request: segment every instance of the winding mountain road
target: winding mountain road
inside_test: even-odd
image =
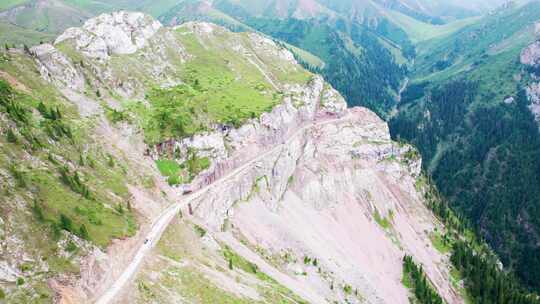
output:
[[[137,272],[141,264],[145,257],[157,243],[160,239],[164,231],[174,218],[179,214],[180,210],[186,206],[191,202],[220,184],[239,174],[270,154],[282,148],[281,144],[276,146],[261,154],[225,175],[220,178],[210,185],[184,197],[184,199],[172,205],[162,212],[157,219],[153,220],[152,228],[146,236],[146,241],[141,245],[133,259],[123,272],[109,288],[97,299],[96,304],[106,304],[113,303],[113,301],[121,292],[123,287],[127,285]],[[291,134],[284,144],[289,143],[304,131],[313,127],[347,120],[349,115],[343,117],[324,120],[317,122],[316,120],[300,128]],[[291,291],[298,293],[295,289]],[[304,294],[301,290],[299,294]]]

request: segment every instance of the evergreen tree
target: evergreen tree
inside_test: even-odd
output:
[[[73,226],[72,222],[70,218],[63,214],[60,214],[60,228],[69,232],[72,232],[73,230]]]
[[[37,200],[34,200],[33,211],[36,216],[36,218],[40,221],[44,221],[45,217],[44,218],[43,210],[40,204]]]
[[[10,127],[7,131],[6,138],[7,136],[7,141],[11,143],[17,143],[17,137],[11,128]]]
[[[23,48],[24,52],[28,55],[32,55],[32,53],[28,46],[25,44],[24,43]]]
[[[89,240],[89,234],[85,225],[83,223],[80,227],[79,231],[79,235],[82,239]]]

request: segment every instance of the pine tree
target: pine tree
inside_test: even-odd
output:
[[[50,113],[49,111],[43,102],[39,102],[37,109],[44,118],[50,118]]]
[[[89,234],[85,225],[83,223],[80,227],[79,231],[79,235],[82,239],[89,240]]]
[[[70,218],[63,214],[60,214],[60,228],[67,231],[72,232],[73,230],[73,226],[72,222]]]
[[[10,127],[7,131],[7,141],[11,143],[17,143],[18,140],[17,137],[11,128]]]
[[[41,206],[37,200],[34,200],[33,211],[36,216],[36,217],[39,221],[43,221],[44,220],[44,216],[42,207]]]
[[[115,162],[113,157],[111,156],[113,155],[108,155],[108,166],[112,168],[113,167],[115,166]]]
[[[23,48],[24,52],[28,55],[32,55],[31,51],[27,45],[25,44],[24,43]]]

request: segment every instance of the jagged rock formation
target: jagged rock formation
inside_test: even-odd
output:
[[[291,53],[270,39],[254,33],[235,34],[210,23],[187,23],[175,28],[162,28],[160,23],[140,13],[117,12],[88,20],[82,28],[70,28],[51,45],[45,44],[31,48],[32,60],[21,54],[25,64],[35,68],[57,94],[77,107],[79,125],[89,129],[106,151],[112,151],[127,158],[126,166],[139,175],[147,174],[161,180],[149,190],[129,183],[130,205],[138,214],[139,231],[135,236],[114,242],[105,252],[90,242],[81,241],[85,256],[81,257],[79,278],[59,275],[49,282],[64,303],[94,301],[114,282],[144,241],[145,235],[165,205],[183,201],[182,188],[168,187],[155,169],[149,168],[151,160],[166,159],[179,165],[179,170],[190,170],[199,159],[209,160],[208,166],[190,172],[182,182],[198,195],[183,213],[184,219],[174,221],[168,231],[180,231],[184,237],[172,242],[167,231],[132,284],[118,297],[125,302],[140,301],[176,302],[193,297],[191,282],[209,284],[201,294],[211,293],[206,301],[227,296],[247,301],[288,302],[297,297],[316,303],[334,302],[407,303],[409,293],[401,282],[401,257],[410,254],[424,265],[430,280],[448,303],[462,303],[461,297],[449,279],[448,257],[435,249],[430,240],[444,230],[423,204],[419,174],[421,159],[412,147],[391,142],[386,123],[364,108],[347,109],[344,99],[320,77],[306,72],[295,61]],[[180,126],[171,137],[168,126],[182,119],[196,122]],[[10,267],[0,267],[6,279],[13,275]],[[170,116],[183,111],[190,114],[167,120]],[[195,237],[191,228],[195,223],[200,237]],[[189,242],[183,250],[176,246]],[[181,274],[193,276],[183,281]],[[221,95],[216,100],[209,92]]]
[[[161,28],[161,24],[143,13],[128,13],[122,11],[109,14],[103,14],[86,22],[82,28],[71,28],[67,30],[55,40],[55,45],[65,40],[71,39],[75,40],[77,49],[87,56],[93,58],[104,60],[108,59],[111,54],[132,54],[146,45],[148,40]]]

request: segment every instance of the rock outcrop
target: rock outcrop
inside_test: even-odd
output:
[[[73,39],[76,43],[77,49],[88,57],[106,60],[113,54],[132,54],[146,45],[149,38],[151,38],[162,26],[159,22],[142,13],[130,13],[122,11],[109,14],[103,14],[95,18],[89,19],[82,28],[71,28],[67,30],[55,40],[55,45],[69,39]]]
[[[401,147],[390,140],[387,125],[370,111],[361,108],[343,111],[341,118],[320,120],[285,143],[275,142],[276,148],[231,180],[221,184],[199,197],[194,205],[195,215],[216,237],[236,249],[241,241],[275,263],[278,270],[288,275],[309,293],[324,299],[359,303],[361,298],[369,303],[408,303],[407,291],[401,284],[401,259],[404,253],[415,256],[424,266],[434,284],[449,303],[461,303],[461,298],[448,280],[447,258],[439,254],[430,244],[430,236],[440,227],[423,204],[421,195],[414,187],[420,168],[420,159],[410,156],[411,147]],[[361,297],[343,293],[343,286],[351,286]],[[307,265],[301,260],[305,257],[318,260],[317,266]],[[383,218],[389,221],[389,227],[383,227],[379,222]],[[271,257],[283,257],[284,253],[293,258],[275,260]]]
[[[64,54],[49,44],[42,44],[32,48],[31,51],[36,57],[36,61],[39,66],[40,73],[44,79],[60,87],[65,87],[73,90],[80,91],[84,91],[85,82],[84,77],[80,71],[76,68],[71,60]]]
[[[531,75],[530,75],[533,80],[526,88],[526,92],[530,103],[529,108],[533,114],[537,122],[540,124],[540,82],[537,82],[540,75],[540,41],[536,41],[524,49],[521,53],[520,61],[524,65],[528,67],[531,71]],[[540,29],[540,22],[537,26],[537,29]]]
[[[532,66],[536,66],[540,65],[540,41],[538,41],[534,43],[525,48],[521,53],[520,60],[522,64]]]

